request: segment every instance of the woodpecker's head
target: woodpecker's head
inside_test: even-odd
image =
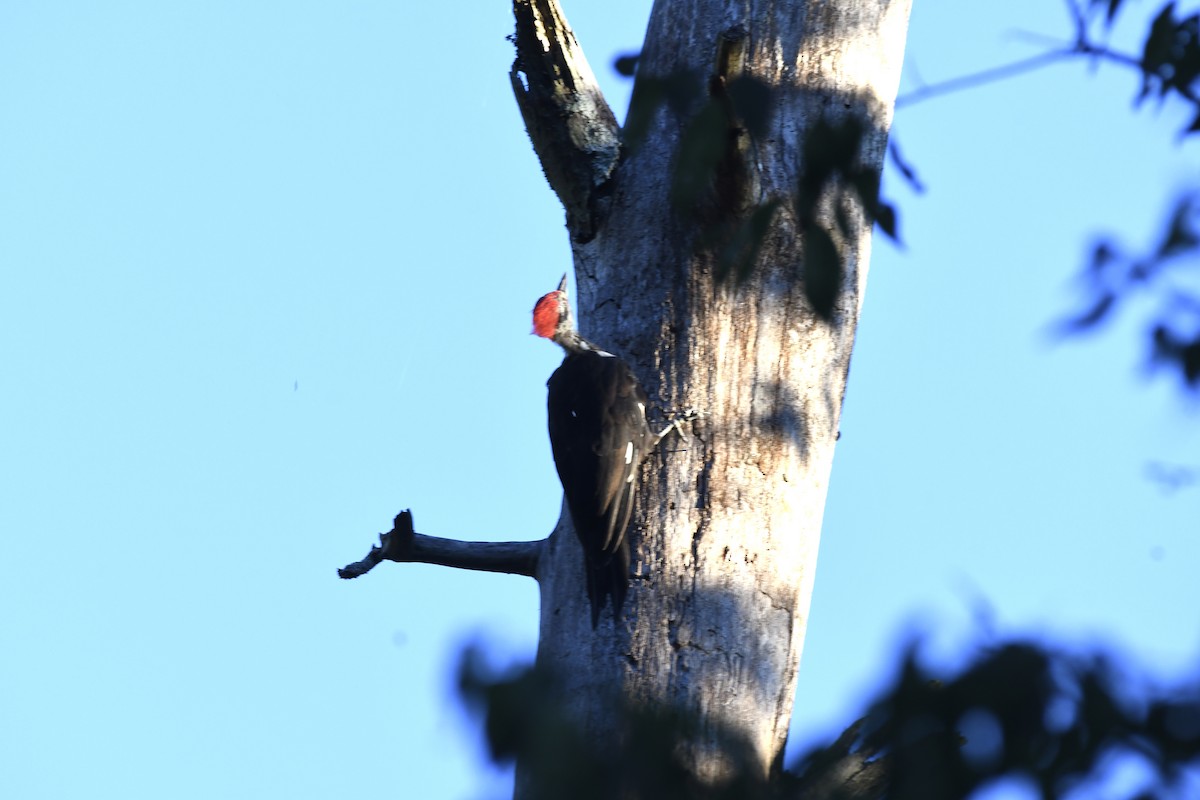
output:
[[[557,290],[550,292],[539,299],[533,308],[533,334],[562,343],[561,337],[574,329],[567,292],[567,277],[565,273]]]

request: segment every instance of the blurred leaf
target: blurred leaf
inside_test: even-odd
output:
[[[1173,18],[1175,1],[1171,0],[1160,11],[1151,24],[1144,44],[1141,65],[1144,74],[1142,89],[1135,102],[1139,104],[1148,96],[1151,90],[1151,78],[1158,78],[1160,87],[1160,95],[1166,91],[1166,85],[1162,81],[1163,66],[1170,62],[1172,48],[1174,44],[1176,25]]]
[[[1116,260],[1117,255],[1116,250],[1110,241],[1106,240],[1100,240],[1095,244],[1089,266],[1086,271],[1093,279],[1097,278],[1105,272],[1106,268]]]
[[[1200,132],[1200,111],[1198,111],[1192,122],[1189,126],[1183,133],[1185,135],[1197,132]]]
[[[1123,0],[1090,0],[1093,7],[1107,3],[1106,20],[1106,26],[1111,27],[1121,4]]]
[[[1157,359],[1166,359],[1171,360],[1175,358],[1179,349],[1172,336],[1170,331],[1165,325],[1160,323],[1152,328],[1151,339],[1154,350],[1153,357]]]
[[[625,77],[635,77],[637,68],[640,57],[640,53],[630,53],[618,57],[614,60],[613,67],[618,74]]]
[[[1200,748],[1200,707],[1174,698],[1167,698],[1152,703],[1146,718],[1147,731],[1154,741],[1161,744],[1163,758],[1167,763],[1178,760],[1185,760]]]
[[[1195,202],[1193,196],[1185,196],[1178,201],[1172,213],[1166,235],[1158,250],[1158,259],[1164,259],[1182,254],[1197,247],[1200,243],[1200,236],[1198,236],[1193,223],[1194,209]]]
[[[1175,367],[1189,389],[1200,389],[1200,335],[1189,337],[1171,330],[1166,323],[1159,321],[1151,330],[1151,361]]]
[[[1117,299],[1116,294],[1106,293],[1099,297],[1095,303],[1086,311],[1073,318],[1063,321],[1062,328],[1064,333],[1079,333],[1094,327],[1105,319],[1114,307]]]
[[[501,677],[494,674],[484,665],[481,651],[473,646],[467,648],[461,656],[459,670],[459,692],[472,710],[484,715],[488,741],[493,761],[504,762],[512,760],[527,747],[530,739],[536,733],[530,723],[538,718],[538,698],[546,694],[547,688],[540,674],[530,669]]]
[[[902,157],[894,133],[889,137],[888,148],[888,153],[901,175],[917,193],[924,193],[926,188],[922,181],[920,180],[911,164]]]
[[[1143,74],[1143,85],[1135,102],[1140,103],[1155,89],[1160,98],[1173,90],[1194,105],[1200,104],[1195,95],[1195,86],[1200,77],[1200,14],[1194,14],[1181,19],[1174,18],[1175,2],[1168,2],[1151,23],[1144,45],[1140,64]]]
[[[1109,319],[1119,303],[1135,293],[1150,296],[1157,307],[1150,318],[1147,330],[1149,345],[1148,361],[1151,366],[1168,368],[1182,378],[1187,389],[1200,390],[1200,310],[1200,294],[1196,294],[1194,276],[1200,257],[1200,192],[1179,196],[1171,206],[1159,241],[1145,253],[1124,253],[1111,240],[1101,239],[1094,243],[1089,262],[1081,272],[1085,289],[1089,294],[1084,311],[1061,322],[1057,327],[1058,333],[1071,334],[1089,331]]]
[[[1179,359],[1184,378],[1188,385],[1194,387],[1200,384],[1200,337],[1181,347]]]
[[[1200,475],[1200,470],[1186,465],[1172,464],[1155,461],[1146,463],[1146,477],[1151,481],[1158,484],[1166,493],[1172,493],[1184,488],[1188,488],[1197,483],[1197,476]]]
[[[746,738],[712,721],[669,709],[612,700],[612,742],[589,739],[563,711],[556,683],[535,668],[498,675],[482,667],[478,652],[467,651],[460,672],[460,687],[469,706],[484,717],[490,753],[504,763],[520,758],[540,797],[598,800],[621,796],[633,800],[813,800],[879,798],[894,800],[962,800],[1006,777],[1031,782],[1045,798],[1078,798],[1080,788],[1101,779],[1115,761],[1134,756],[1149,772],[1141,789],[1146,797],[1183,796],[1200,762],[1200,686],[1185,686],[1169,691],[1134,689],[1148,684],[1119,673],[1105,654],[1074,654],[1043,643],[1015,641],[984,649],[956,674],[935,675],[918,661],[916,645],[908,647],[889,686],[881,691],[866,717],[854,723],[832,743],[803,755],[767,780],[745,766],[757,763]],[[702,730],[704,740],[717,745],[731,771],[727,781],[716,785],[695,780],[681,744],[695,740]],[[981,728],[963,724],[972,718],[991,720],[997,730],[993,741],[974,740]]]
[[[840,253],[830,233],[821,226],[813,226],[806,231],[804,239],[804,287],[806,296],[817,315],[827,322],[833,322],[833,313],[842,282],[843,270]]]
[[[897,227],[898,223],[896,210],[892,205],[881,201],[877,203],[875,222],[886,235],[899,245],[901,243]]]

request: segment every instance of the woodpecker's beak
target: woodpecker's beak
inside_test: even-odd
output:
[[[567,273],[564,273],[559,285],[557,291],[562,292],[565,296],[567,293]]]

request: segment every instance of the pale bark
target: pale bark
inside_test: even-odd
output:
[[[597,749],[619,748],[618,701],[679,709],[701,723],[685,746],[695,775],[717,783],[730,772],[731,758],[763,779],[781,764],[813,587],[822,517],[854,336],[865,287],[871,230],[860,208],[828,195],[817,198],[818,222],[833,231],[835,211],[850,221],[848,234],[838,236],[845,273],[831,321],[822,320],[805,299],[804,236],[793,202],[803,164],[804,135],[821,119],[836,122],[850,114],[866,123],[862,165],[881,170],[898,82],[911,0],[658,0],[653,9],[639,68],[639,79],[690,71],[712,91],[743,73],[773,86],[771,130],[755,141],[733,130],[715,200],[697,212],[672,209],[669,192],[681,134],[691,113],[660,107],[646,139],[634,153],[620,148],[616,123],[556,0],[513,0],[518,26],[512,88],[548,180],[565,207],[575,263],[579,317],[585,336],[628,361],[659,409],[700,411],[682,442],[669,437],[643,466],[631,537],[634,553],[630,592],[619,621],[606,608],[598,629],[592,630],[579,547],[566,508],[546,541],[499,544],[454,542],[416,534],[404,514],[365,559],[341,570],[343,577],[359,576],[383,560],[418,561],[535,576],[542,596],[537,663],[559,680],[559,703]],[[739,288],[715,281],[713,256],[699,241],[707,225],[746,217],[772,200],[779,203],[751,278]],[[824,778],[867,797],[877,794],[883,765],[846,754]],[[536,796],[536,765],[519,761],[516,795],[523,800]]]
[[[698,774],[719,781],[727,766],[719,746],[720,730],[732,731],[751,744],[754,769],[766,776],[782,755],[808,616],[821,524],[850,355],[867,273],[871,229],[854,208],[855,234],[842,243],[846,274],[832,325],[820,320],[806,302],[803,287],[803,235],[787,202],[775,217],[753,278],[739,289],[714,285],[712,258],[696,246],[696,222],[672,210],[668,195],[673,161],[685,118],[661,108],[642,148],[617,164],[605,187],[606,205],[573,244],[583,334],[630,362],[657,404],[664,409],[696,407],[703,415],[681,447],[652,457],[644,467],[632,536],[635,571],[623,617],[616,625],[607,611],[593,633],[582,587],[582,556],[564,513],[538,564],[542,603],[538,661],[564,681],[563,701],[599,747],[615,742],[612,696],[683,708],[704,722],[691,751]],[[720,42],[736,41],[732,66],[777,88],[771,134],[744,150],[741,214],[772,198],[788,201],[798,183],[803,135],[818,118],[856,114],[870,126],[862,160],[880,170],[900,72],[910,0],[725,3],[717,0],[660,0],[654,5],[638,76],[664,76],[684,68],[714,77]],[[518,764],[518,797],[531,786],[527,765]]]

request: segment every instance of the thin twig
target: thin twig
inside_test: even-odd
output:
[[[940,83],[929,84],[897,97],[895,105],[898,108],[926,100],[930,98],[968,89],[1005,79],[1041,68],[1079,53],[1076,47],[1046,52],[1018,61],[951,79]]]
[[[939,83],[929,84],[897,97],[895,107],[899,108],[939,96],[1002,80],[1042,68],[1063,60],[1076,57],[1100,59],[1134,69],[1147,78],[1153,77],[1146,70],[1140,57],[1112,50],[1106,46],[1094,43],[1087,36],[1088,21],[1084,10],[1072,0],[1067,0],[1067,5],[1076,25],[1076,40],[1071,44],[1058,46],[1054,49],[1007,64],[954,78]],[[1170,87],[1200,110],[1200,97],[1188,86],[1173,84]],[[1022,34],[1028,38],[1033,34]]]
[[[1086,40],[1088,21],[1085,11],[1073,0],[1066,0],[1066,4],[1069,12],[1073,19],[1075,26],[1077,42],[1082,42]]]

